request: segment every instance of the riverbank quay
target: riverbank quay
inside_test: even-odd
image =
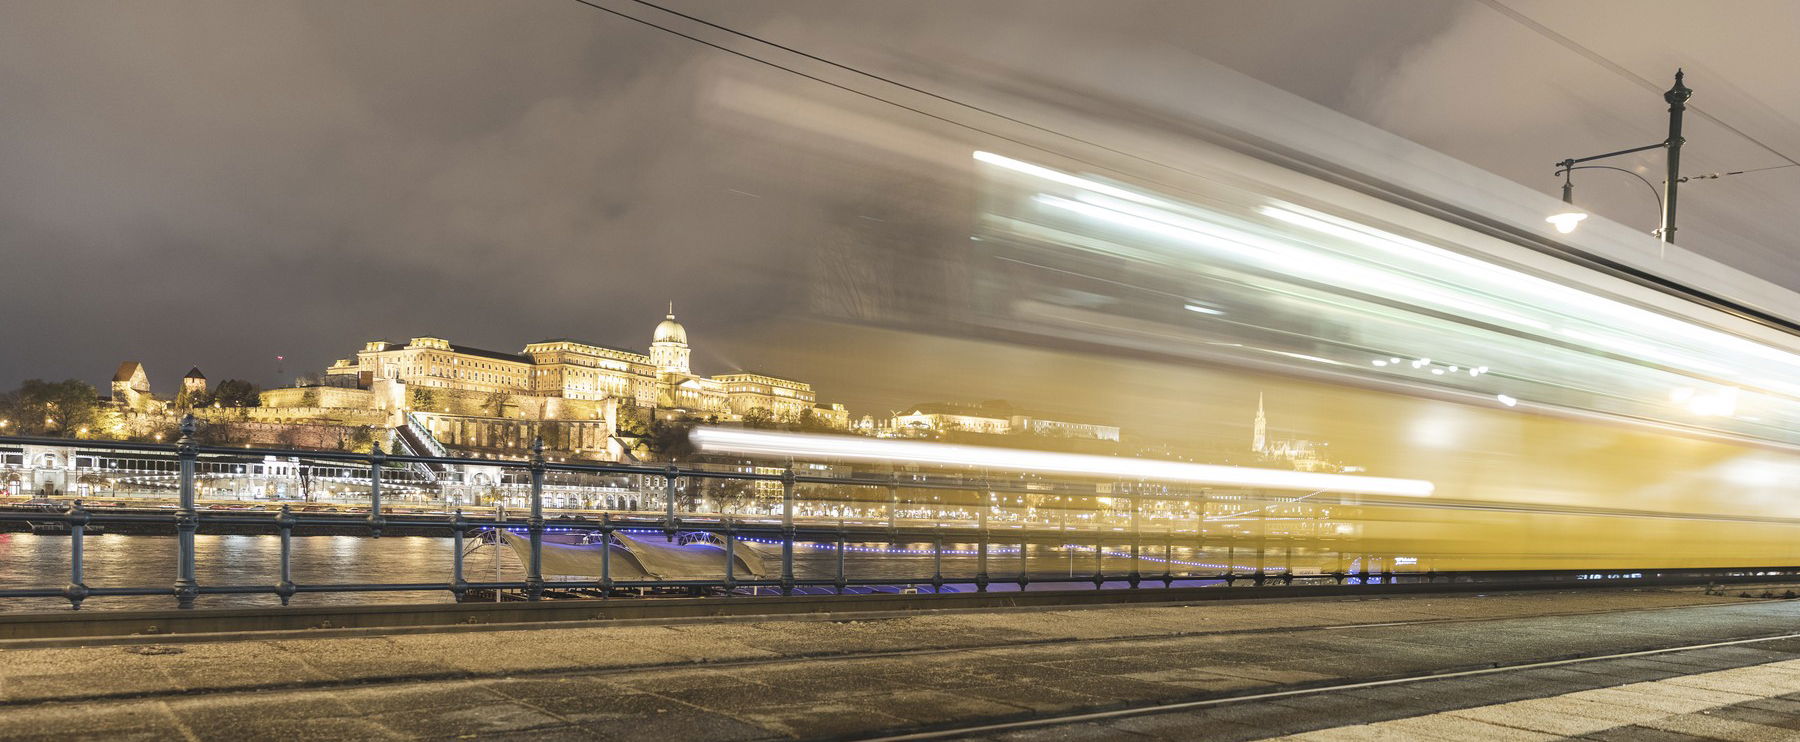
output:
[[[486,626],[88,637],[55,646],[17,640],[0,642],[0,738],[41,739],[83,736],[230,739],[272,735],[297,738],[425,738],[527,734],[540,738],[620,738],[659,734],[691,739],[859,738],[1256,693],[1330,687],[1351,680],[1376,680],[1758,637],[1793,629],[1800,606],[1789,600],[1734,597],[1698,589],[1646,589],[983,609],[884,614],[727,617],[574,623],[556,626]],[[1308,731],[1283,712],[1287,726],[1217,725],[1240,740]],[[1730,661],[1793,659],[1791,643],[1745,647]],[[1091,739],[1128,736],[1117,725],[1087,730]],[[1582,683],[1612,682],[1599,674],[1563,671]],[[1363,705],[1428,713],[1426,706]],[[1538,680],[1544,694],[1570,688]]]

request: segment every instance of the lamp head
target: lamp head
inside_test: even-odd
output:
[[[1571,209],[1555,214],[1545,220],[1554,225],[1559,233],[1567,234],[1573,232],[1581,222],[1590,216],[1581,210]]]

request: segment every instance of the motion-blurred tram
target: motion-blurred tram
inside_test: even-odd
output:
[[[1293,466],[1298,447],[1332,470],[1430,481],[1434,492],[1426,498],[1324,497],[1301,517],[1329,521],[1330,529],[1289,530],[1288,537],[1322,539],[1300,551],[1321,556],[1356,551],[1437,570],[1595,570],[1800,565],[1800,337],[1792,322],[1800,296],[1613,224],[1565,238],[1540,222],[1553,200],[1323,110],[1268,112],[1272,121],[1321,116],[1345,129],[1305,128],[1220,136],[1155,166],[1103,167],[1025,147],[970,148],[969,174],[979,204],[965,248],[934,254],[940,264],[873,320],[906,336],[930,336],[943,373],[1006,373],[1039,397],[1239,452],[1227,464]],[[1260,399],[1269,428],[1249,438]],[[1016,349],[1011,356],[985,350],[998,339]],[[1333,163],[1321,153],[1350,152]]]

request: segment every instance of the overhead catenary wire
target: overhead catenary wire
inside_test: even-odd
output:
[[[1680,177],[1677,182],[1684,183],[1697,180],[1716,180],[1724,177],[1794,167],[1800,167],[1800,163],[1790,163],[1743,170],[1720,172]]]
[[[1616,74],[1660,95],[1664,92],[1660,84],[1643,77],[1569,37],[1537,21],[1507,5],[1501,0],[1478,0],[1483,4],[1530,30]],[[1690,102],[1687,106],[1687,110],[1725,129],[1783,160],[1789,164],[1765,169],[1794,166],[1800,166],[1800,161],[1728,123],[1717,116]]]

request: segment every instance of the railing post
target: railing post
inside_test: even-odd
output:
[[[83,574],[84,552],[84,534],[85,526],[89,521],[89,514],[83,507],[81,501],[77,498],[67,512],[71,538],[70,582],[63,590],[63,596],[70,601],[72,610],[79,610],[83,602],[90,592],[84,581]]]
[[[988,569],[988,561],[990,533],[988,527],[988,512],[991,507],[991,498],[988,504],[984,504],[977,512],[978,541],[977,548],[978,561],[976,579],[977,592],[986,592],[989,580]]]
[[[1292,527],[1290,524],[1289,529],[1284,538],[1285,550],[1283,584],[1290,585],[1293,583],[1294,574],[1293,569],[1293,549],[1294,537],[1292,531]]]
[[[897,524],[895,520],[898,501],[899,500],[898,473],[894,472],[890,476],[894,480],[887,485],[888,500],[885,506],[885,518],[889,533],[888,548],[895,548],[897,544]]]
[[[676,488],[679,469],[672,462],[665,470],[664,476],[665,480],[665,521],[664,525],[668,539],[672,541],[679,526],[676,503]],[[694,484],[696,480],[690,479],[690,484]]]
[[[1194,553],[1196,562],[1203,558],[1206,552],[1205,545],[1205,530],[1207,503],[1208,495],[1203,491],[1199,498],[1195,502],[1195,536]],[[1184,570],[1190,573],[1194,570],[1190,569]]]
[[[610,513],[602,513],[600,532],[602,539],[600,584],[602,589],[602,595],[603,599],[609,598],[613,587],[613,579],[611,575],[611,554],[613,539],[613,527],[610,521]]]
[[[544,591],[544,581],[542,577],[542,543],[545,524],[542,506],[545,465],[542,437],[538,436],[533,439],[529,468],[530,478],[530,515],[527,523],[530,543],[530,553],[527,567],[526,586],[527,601],[539,601]]]
[[[452,579],[449,588],[456,602],[461,604],[467,591],[467,584],[464,574],[465,561],[464,552],[465,533],[469,526],[460,507],[453,512],[451,523],[454,550]],[[496,549],[500,546],[496,543]]]
[[[793,555],[796,532],[793,518],[795,502],[796,476],[791,463],[782,474],[783,502],[782,530],[783,534],[781,588],[784,595],[791,595],[795,580]]]
[[[1026,531],[1031,530],[1028,522],[1027,528],[1021,530],[1019,544],[1019,572],[1017,580],[1020,590],[1024,591],[1029,581],[1028,571],[1029,567],[1028,559],[1029,545]]]
[[[1264,586],[1266,574],[1267,521],[1268,501],[1258,490],[1258,499],[1263,502],[1263,506],[1258,508],[1258,524],[1256,568],[1252,584],[1257,587]]]
[[[1105,581],[1104,561],[1105,555],[1105,526],[1097,521],[1094,528],[1096,533],[1095,546],[1096,559],[1095,564],[1095,571],[1092,578],[1096,589],[1102,589]]]
[[[370,512],[367,519],[373,538],[377,538],[381,536],[385,521],[382,513],[381,490],[381,475],[385,459],[385,455],[378,441],[371,444],[370,457]]]
[[[1140,586],[1141,578],[1140,560],[1141,556],[1142,537],[1141,517],[1142,505],[1141,493],[1134,493],[1129,496],[1132,510],[1131,515],[1131,533],[1130,553],[1132,562],[1128,578],[1129,588],[1136,589]]]
[[[847,545],[844,521],[840,517],[836,535],[836,557],[835,586],[837,594],[842,594],[846,586],[847,580],[845,565],[845,550]]]
[[[943,546],[942,523],[936,523],[933,538],[933,566],[934,572],[932,580],[934,594],[940,593],[944,582],[942,566]]]
[[[896,530],[895,515],[899,498],[899,489],[897,483],[889,483],[887,487],[888,499],[885,505],[885,520],[890,531]],[[894,473],[893,477],[897,480],[898,475]]]
[[[736,585],[735,569],[736,549],[736,536],[732,517],[727,513],[722,520],[722,529],[725,542],[725,562],[724,583],[726,596],[731,596]]]
[[[197,453],[194,437],[196,430],[196,419],[191,413],[184,416],[180,424],[181,437],[178,442],[179,476],[179,504],[175,514],[178,548],[176,581],[173,588],[179,609],[193,609],[198,593],[196,574],[195,535],[198,524],[195,491],[195,469]]]
[[[1171,588],[1174,580],[1173,571],[1173,543],[1175,538],[1174,520],[1172,516],[1166,530],[1164,549],[1164,561],[1165,567],[1163,577],[1165,588]]]
[[[284,606],[288,605],[292,596],[298,591],[291,579],[291,555],[292,533],[296,520],[289,505],[283,504],[275,519],[279,531],[280,543],[279,579],[276,588],[276,593]]]

